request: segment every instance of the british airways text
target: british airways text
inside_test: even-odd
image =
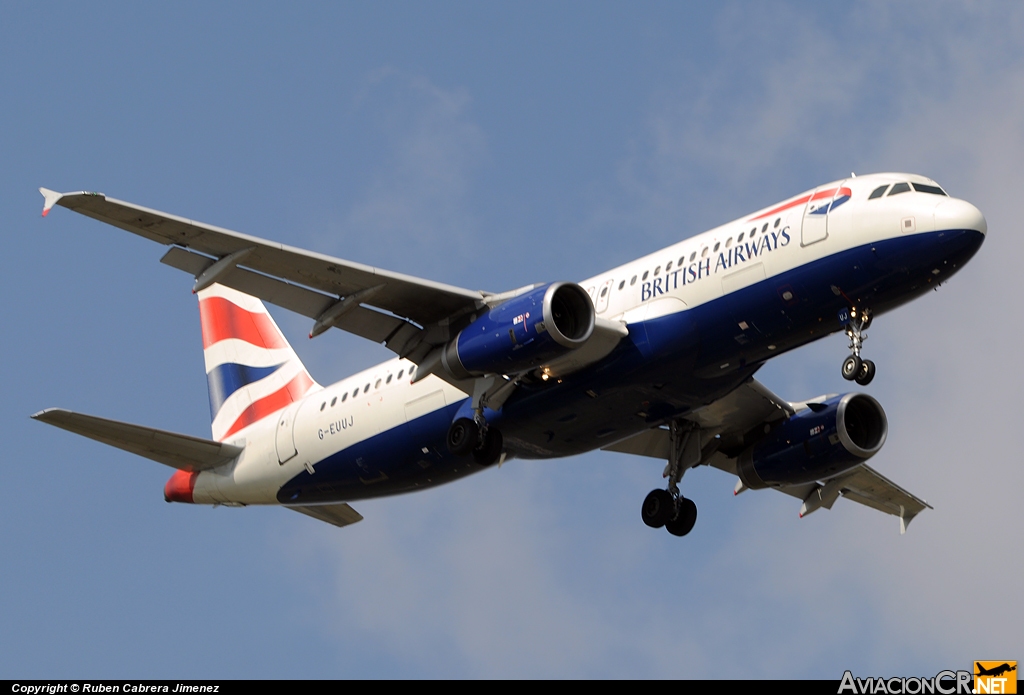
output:
[[[734,267],[760,255],[788,245],[791,240],[788,226],[777,232],[768,232],[756,241],[739,244],[720,253],[715,257],[704,258],[667,273],[662,277],[643,282],[641,286],[641,301],[645,301],[717,273]]]

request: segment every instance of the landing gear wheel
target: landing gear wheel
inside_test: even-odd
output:
[[[692,500],[685,498],[680,498],[678,502],[678,511],[676,517],[665,524],[665,528],[670,534],[681,537],[687,535],[694,527],[697,517],[697,508],[695,504]]]
[[[467,418],[460,418],[453,422],[448,431],[446,439],[446,443],[450,452],[458,456],[465,456],[472,453],[477,444],[479,431],[476,424],[471,420]]]
[[[875,364],[870,360],[864,360],[861,365],[861,368],[855,379],[856,383],[862,386],[867,386],[873,379],[875,375]]]
[[[862,369],[862,361],[860,357],[856,355],[850,355],[844,360],[841,372],[844,379],[851,381],[857,378]]]
[[[499,430],[492,426],[487,428],[483,443],[479,446],[473,449],[472,454],[476,463],[482,466],[488,466],[498,461],[501,455],[503,444],[503,438]]]
[[[642,518],[645,524],[652,528],[659,528],[665,525],[675,514],[675,503],[670,493],[663,489],[654,489],[646,496],[642,508]]]

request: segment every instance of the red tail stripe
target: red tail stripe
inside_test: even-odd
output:
[[[239,307],[223,297],[209,297],[199,301],[204,349],[224,339],[235,338],[266,349],[274,349],[287,347],[287,343],[267,314],[250,312]]]
[[[302,371],[287,384],[279,390],[253,403],[245,409],[228,430],[221,437],[222,441],[236,432],[249,425],[260,420],[269,415],[273,414],[301,398],[314,383],[307,373]]]

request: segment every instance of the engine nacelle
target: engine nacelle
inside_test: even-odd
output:
[[[442,355],[442,364],[451,375],[461,379],[488,374],[515,374],[535,368],[558,356],[581,346],[590,338],[595,326],[595,310],[591,298],[579,285],[572,283],[551,283],[513,298],[489,310],[460,332],[447,346]]]
[[[887,419],[879,403],[869,395],[852,393],[830,399],[798,412],[773,429],[762,439],[745,450],[737,459],[738,476],[746,486],[755,489],[771,486],[807,483],[826,479],[843,472],[868,459],[880,450],[887,436]]]

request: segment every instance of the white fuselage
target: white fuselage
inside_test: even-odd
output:
[[[973,205],[946,196],[915,191],[868,200],[869,193],[885,183],[902,182],[936,185],[923,177],[903,174],[877,174],[829,183],[580,282],[593,301],[597,316],[632,326],[660,317],[691,310],[765,280],[844,251],[895,238],[949,229],[976,229],[984,233],[984,219]],[[313,474],[318,463],[371,438],[394,431],[420,417],[464,402],[469,395],[434,375],[413,382],[414,363],[395,358],[316,391],[277,415],[255,423],[224,440],[245,448],[234,464],[198,474],[192,496],[195,503],[246,504],[276,504],[281,487],[305,472]],[[837,191],[829,196],[814,199],[815,191]],[[826,214],[813,214],[822,206],[834,205]],[[839,202],[844,190],[849,189],[849,198]],[[425,472],[424,486],[434,483]],[[610,443],[594,441],[591,449]]]

